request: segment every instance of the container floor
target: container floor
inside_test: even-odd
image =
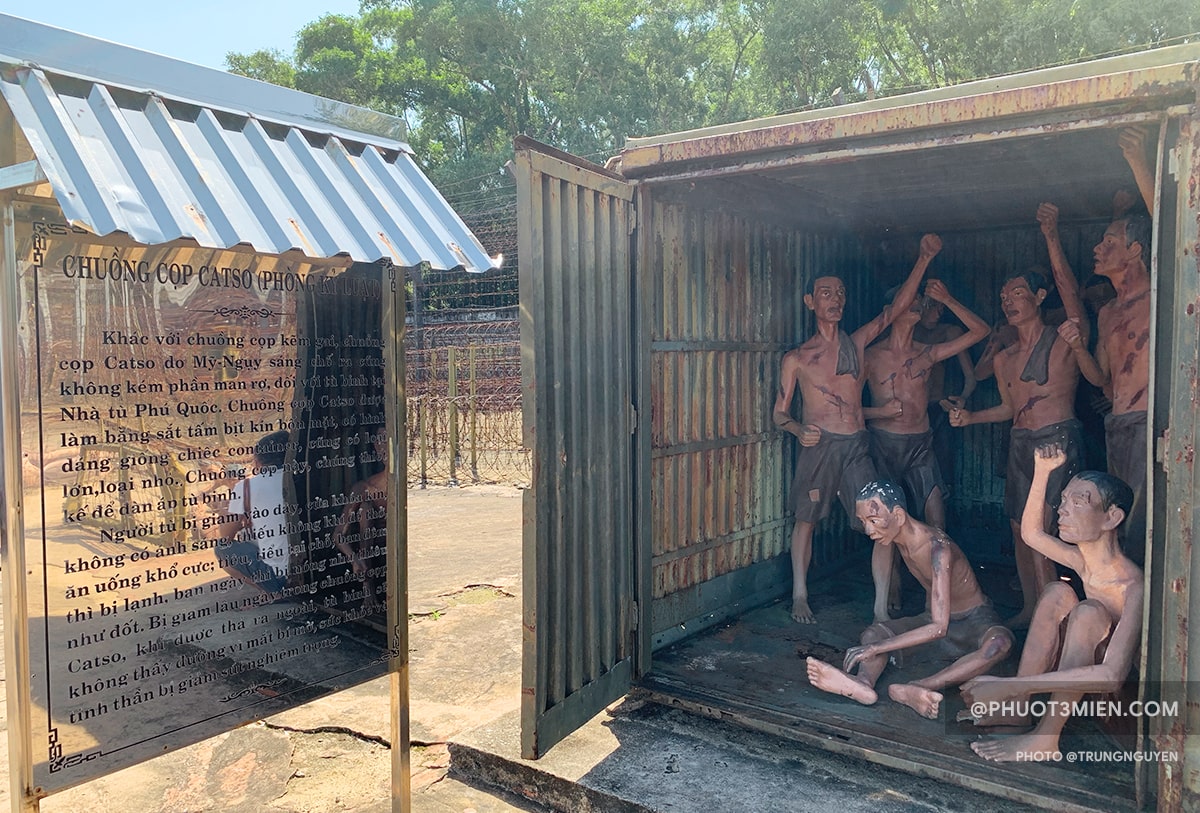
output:
[[[1055,809],[1134,810],[1134,771],[1131,763],[998,764],[985,762],[971,751],[969,743],[983,736],[1013,733],[1014,729],[980,729],[954,720],[964,705],[956,689],[947,689],[938,720],[929,720],[887,698],[887,685],[933,674],[941,665],[907,658],[903,670],[889,663],[876,689],[881,700],[871,707],[817,690],[808,682],[804,659],[810,655],[840,666],[845,649],[858,643],[860,632],[870,623],[873,591],[866,561],[813,582],[811,602],[819,623],[805,626],[790,621],[790,601],[780,599],[654,653],[652,672],[641,680],[641,687],[652,699],[770,732],[810,742],[877,762],[957,783],[1019,801],[1041,804],[1053,801]],[[1134,736],[1108,733],[1093,719],[1070,720],[1061,742],[1062,753],[1133,751]],[[977,570],[982,588],[993,600],[1002,618],[1015,613],[1018,597],[1010,587],[1016,571],[993,564]],[[902,615],[915,615],[923,609],[924,593],[906,572]],[[993,673],[1008,675],[1016,673],[1016,653]]]

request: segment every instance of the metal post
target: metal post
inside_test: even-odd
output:
[[[420,486],[423,490],[427,485],[428,429],[428,394],[426,393],[417,399],[419,415],[419,432]]]
[[[40,808],[38,798],[33,795],[34,781],[33,773],[29,634],[23,513],[24,499],[21,460],[20,394],[17,364],[19,297],[16,254],[15,213],[10,193],[0,191],[0,337],[0,438],[0,458],[3,462],[0,515],[0,558],[3,564],[3,611],[11,810],[15,813],[36,813]],[[11,153],[11,140],[16,134],[10,120],[0,118],[0,135],[0,162]]]
[[[458,432],[458,411],[457,398],[458,394],[457,379],[457,347],[449,347],[447,353],[448,379],[449,465],[450,469],[449,486],[457,486],[457,466],[460,454]]]
[[[477,408],[477,386],[476,347],[473,341],[469,346],[469,410],[470,432],[470,458],[472,482],[479,483],[478,463]]]
[[[410,708],[407,609],[407,532],[406,499],[407,494],[405,357],[404,352],[404,279],[402,270],[390,266],[382,270],[390,276],[391,296],[384,296],[383,330],[389,341],[385,342],[385,386],[394,396],[386,400],[390,407],[386,412],[388,446],[387,553],[387,594],[390,706],[391,758],[391,813],[410,813],[411,805]],[[385,276],[385,292],[389,279]]]

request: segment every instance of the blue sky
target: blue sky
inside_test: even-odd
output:
[[[246,53],[265,48],[291,53],[296,34],[302,27],[326,14],[358,14],[359,0],[183,0],[44,0],[40,2],[0,0],[1,12],[223,70],[225,54],[230,51]]]

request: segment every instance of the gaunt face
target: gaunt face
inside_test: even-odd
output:
[[[1001,307],[1009,323],[1015,325],[1025,322],[1038,315],[1041,302],[1044,297],[1045,293],[1032,291],[1028,282],[1021,276],[1008,281],[1003,287],[1000,294]]]
[[[1102,499],[1095,485],[1088,481],[1073,478],[1063,490],[1061,503],[1057,511],[1059,535],[1064,542],[1075,544],[1091,542],[1099,538],[1111,520],[1109,510],[1102,507]]]
[[[1127,246],[1126,223],[1123,219],[1111,223],[1106,230],[1100,242],[1094,247],[1095,273],[1110,278],[1125,268],[1132,258],[1140,254],[1140,246]]]
[[[860,500],[856,502],[856,515],[863,525],[865,533],[875,542],[885,545],[893,544],[899,532],[902,524],[900,507],[888,509],[876,495],[866,500]]]
[[[813,284],[813,293],[805,295],[804,300],[806,304],[815,314],[819,321],[838,322],[842,318],[846,300],[846,290],[844,284],[839,278],[831,276],[824,276],[816,279]]]

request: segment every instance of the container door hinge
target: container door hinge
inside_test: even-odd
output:
[[[638,413],[636,408],[631,404],[628,405],[629,417],[629,432],[631,435],[636,432],[638,423]]]
[[[1178,178],[1178,168],[1177,151],[1175,148],[1167,149],[1167,173],[1173,178]]]
[[[628,233],[631,237],[636,230],[637,224],[637,210],[636,206],[630,205],[628,212]]]
[[[1155,460],[1162,468],[1165,473],[1169,474],[1169,470],[1167,464],[1167,448],[1169,440],[1169,430],[1167,430],[1161,435],[1156,438],[1155,453]]]
[[[630,615],[631,621],[631,629],[636,631],[639,627],[640,616],[639,613],[639,606],[637,601],[633,600],[631,603]]]

